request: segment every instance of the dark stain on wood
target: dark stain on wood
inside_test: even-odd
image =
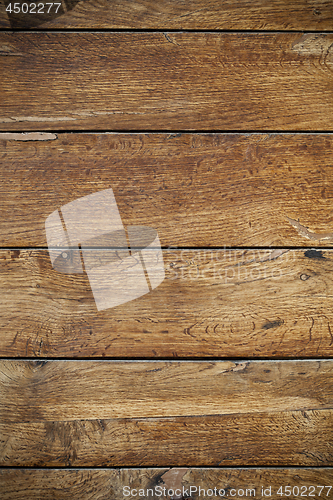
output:
[[[275,328],[280,326],[284,323],[283,320],[279,319],[277,320],[265,323],[262,327],[262,329],[266,330],[268,329]]]
[[[304,253],[305,256],[312,259],[325,259],[326,257],[324,256],[322,251],[318,250],[309,249],[311,250],[306,250]]]

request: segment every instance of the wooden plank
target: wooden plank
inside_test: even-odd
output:
[[[66,7],[66,15],[59,16],[53,15],[51,22],[43,17],[29,14],[23,15],[19,18],[11,15],[11,24],[13,28],[22,28],[27,29],[37,27],[44,30],[51,29],[157,29],[175,30],[179,29],[188,30],[221,30],[225,29],[242,30],[304,30],[317,31],[332,30],[333,20],[333,11],[331,2],[326,0],[296,0],[291,3],[286,0],[274,0],[268,3],[262,0],[235,2],[227,0],[222,3],[217,0],[193,0],[189,2],[175,2],[171,0],[148,1],[140,2],[136,0],[122,1],[93,0],[80,2],[74,1],[65,1]],[[4,4],[0,19],[0,28],[7,28],[8,19]]]
[[[0,47],[3,47],[1,90],[2,100],[0,124],[1,130],[116,130],[285,130],[333,130],[331,115],[333,100],[332,86],[333,34],[271,33],[127,33],[28,33],[4,33],[0,35]]]
[[[332,213],[333,185],[333,134],[126,134],[96,134],[38,133],[22,134],[0,133],[1,180],[0,189],[0,245],[12,247],[46,246],[45,220],[52,212],[68,202],[100,190],[112,188],[124,225],[147,225],[156,229],[163,247],[284,246],[333,246],[333,217]]]
[[[1,421],[5,424],[33,422],[92,420],[97,419],[131,419],[202,415],[249,414],[332,408],[333,399],[333,360],[259,361],[234,362],[168,361],[49,361],[1,360],[0,364],[1,370],[2,402],[0,408]]]
[[[81,2],[63,16],[43,26],[43,29],[53,28],[134,29],[151,29],[218,30],[222,29],[251,30],[332,30],[333,22],[333,11],[331,2],[323,0],[313,0],[309,2],[302,0],[296,0],[291,3],[286,0],[274,0],[268,3],[262,0],[235,2],[227,0],[222,3],[217,0],[206,1],[202,0],[193,0],[189,2],[175,2],[171,0],[147,1],[143,3],[136,0],[124,2],[120,0],[110,3],[105,0],[99,1],[94,0]]]
[[[174,490],[174,499],[181,499],[176,493],[182,492],[182,498],[187,498],[183,494],[191,494],[192,500],[209,500],[212,496],[209,490],[216,488],[217,492],[223,490],[231,496],[244,492],[244,496],[250,497],[250,491],[255,490],[251,495],[256,498],[262,498],[262,488],[268,494],[274,495],[282,487],[282,492],[287,491],[284,486],[289,486],[296,493],[310,494],[314,500],[321,500],[328,497],[331,492],[329,488],[333,480],[333,471],[327,468],[309,469],[235,469],[189,468],[154,469],[82,470],[78,469],[70,470],[48,470],[34,469],[30,470],[14,469],[0,470],[0,486],[2,494],[2,500],[14,500],[26,500],[28,495],[30,500],[83,500],[108,500],[112,498],[126,498],[128,490],[133,492],[132,498],[143,490],[147,499],[156,500],[167,496],[168,491]],[[329,486],[321,490],[320,485]]]
[[[180,466],[186,464],[205,466],[228,465],[332,465],[332,376],[333,361],[234,362],[133,362],[53,361],[43,362],[2,360],[1,365],[1,381],[3,398],[0,409],[1,419],[1,465],[20,466],[141,466]]]
[[[86,420],[81,418],[77,421],[0,424],[0,433],[3,442],[0,465],[11,466],[63,467],[67,466],[106,467],[175,466],[262,466],[332,466],[332,443],[328,439],[328,429],[333,429],[333,410],[305,411],[272,412],[264,414],[179,417],[159,417],[150,419]]]
[[[0,355],[14,357],[167,357],[331,357],[333,353],[332,323],[333,297],[332,293],[333,259],[332,251],[302,250],[279,250],[211,251],[205,250],[163,251],[166,279],[152,292],[113,308],[97,311],[87,275],[63,274],[53,270],[47,251],[40,250],[0,251],[1,272],[0,276],[1,320]]]
[[[5,2],[1,1],[0,4],[0,29],[10,29],[11,27],[10,20],[9,22],[8,16],[5,9],[6,9],[6,7]]]

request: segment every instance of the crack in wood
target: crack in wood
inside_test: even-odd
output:
[[[52,133],[38,132],[33,132],[29,133],[0,133],[0,140],[17,141],[44,141],[55,140],[58,138],[57,134]]]
[[[325,240],[329,241],[333,241],[333,233],[318,233],[310,231],[309,230],[306,226],[302,225],[299,221],[293,219],[286,216],[286,218],[289,222],[297,231],[299,235],[304,237],[305,238],[315,241]]]

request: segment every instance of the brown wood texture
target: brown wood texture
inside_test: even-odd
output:
[[[226,0],[222,2],[215,0],[193,0],[185,2],[176,2],[172,0],[146,1],[145,2],[133,0],[127,1],[92,0],[88,1],[65,1],[66,13],[48,22],[39,21],[37,27],[44,30],[55,29],[150,29],[217,30],[223,30],[227,29],[240,30],[307,30],[316,31],[332,30],[333,20],[333,9],[331,1],[319,0],[295,0],[291,2],[287,0],[273,0],[268,3],[264,0],[240,1]],[[31,28],[36,27],[36,17],[28,14],[21,19],[20,28]],[[0,1],[1,7],[0,28],[10,29],[8,17],[4,7],[4,2]]]
[[[10,29],[11,27],[10,23],[6,10],[5,11],[6,7],[4,0],[0,0],[0,28],[3,29]]]
[[[163,247],[296,246],[333,246],[333,138],[332,134],[161,134],[119,133],[104,134],[32,133],[28,134],[4,133],[0,135],[1,176],[0,193],[0,246],[10,247],[46,246],[45,219],[55,210],[74,199],[112,187],[124,225],[147,225],[156,229]]]
[[[28,33],[0,33],[0,44],[2,75],[0,88],[2,99],[0,122],[1,130],[134,130],[294,130],[298,131],[333,130],[331,115],[333,100],[333,50],[333,34],[271,33],[124,33]]]
[[[1,420],[1,465],[30,466],[123,466],[156,466],[193,464],[203,466],[244,465],[332,465],[333,453],[330,431],[332,427],[332,375],[333,361],[234,362],[172,362],[14,361],[0,361],[3,401],[0,408]]]
[[[129,487],[138,496],[141,490],[154,490],[144,497],[153,500],[157,500],[161,498],[160,490],[165,488],[166,498],[171,498],[166,493],[171,490],[191,494],[192,500],[208,500],[212,498],[210,489],[224,489],[228,496],[236,495],[244,490],[244,497],[250,497],[250,489],[255,490],[255,497],[252,492],[252,498],[262,498],[262,487],[268,494],[271,487],[273,500],[282,497],[274,495],[281,488],[289,485],[293,488],[299,488],[300,493],[311,494],[311,498],[318,500],[330,497],[325,494],[332,492],[328,487],[320,491],[316,485],[332,485],[333,479],[333,469],[322,468],[314,469],[232,469],[182,468],[156,469],[84,470],[43,470],[39,469],[25,470],[20,469],[0,471],[0,487],[3,500],[26,500],[28,495],[29,500],[83,500],[104,500],[125,498],[123,492],[127,492]],[[181,500],[180,496],[174,495],[175,499]],[[309,488],[314,485],[315,489]]]
[[[261,361],[234,362],[230,361],[213,362],[193,361],[76,361],[44,361],[4,360],[0,362],[2,394],[5,400],[0,407],[1,421],[8,424],[15,423],[65,421],[108,419],[175,417],[190,417],[194,415],[219,415],[244,414],[330,409],[333,403],[333,360]]]
[[[124,499],[123,485],[139,488],[196,486],[226,488],[226,497],[233,497],[232,488],[256,488],[258,498],[268,497],[260,489],[269,487],[272,500],[284,498],[277,493],[279,486],[315,487],[310,497],[322,500],[333,493],[318,495],[318,484],[333,486],[333,358],[332,302],[333,240],[333,135],[333,3],[326,0],[178,1],[63,0],[58,16],[7,16],[4,0],[0,0],[0,29],[41,29],[45,32],[0,33],[0,155],[1,161],[0,216],[0,500]],[[144,296],[98,313],[87,275],[61,274],[53,269],[46,248],[45,219],[69,201],[112,187],[124,226],[143,225],[156,229],[161,240],[166,277],[162,284]],[[168,494],[168,500],[212,498],[207,494]],[[106,29],[114,32],[46,32],[50,30]]]
[[[0,424],[1,435],[3,440],[3,465],[50,467],[81,466],[111,467],[116,466],[187,466],[191,464],[195,466],[332,466],[331,430],[333,425],[332,410],[271,412],[263,414],[179,417],[158,417],[150,419],[86,420],[81,418],[77,421]]]
[[[163,251],[166,279],[154,290],[140,298],[98,313],[87,275],[66,275],[53,270],[47,250],[0,251],[0,282],[2,330],[0,341],[1,356],[21,357],[150,357],[332,357],[333,353],[333,281],[333,251],[305,250],[250,250],[241,251],[207,250]]]

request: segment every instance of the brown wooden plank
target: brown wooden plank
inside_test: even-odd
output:
[[[17,250],[0,252],[1,335],[0,340],[0,356],[60,357],[206,357],[331,357],[333,353],[333,311],[332,294],[333,258],[332,251],[304,250],[265,250],[211,251],[205,250],[163,251],[166,279],[152,292],[113,308],[97,311],[87,275],[63,274],[53,270],[47,250]]]
[[[217,0],[206,1],[202,0],[196,0],[189,2],[173,2],[172,0],[150,1],[144,3],[133,0],[125,3],[120,0],[110,3],[105,0],[101,2],[92,1],[79,3],[76,8],[57,20],[42,27],[77,28],[150,29],[204,29],[213,30],[217,29],[260,30],[281,30],[285,29],[306,30],[332,30],[333,20],[333,11],[331,2],[323,0],[313,0],[309,2],[302,0],[297,0],[291,3],[286,0],[275,0],[268,3],[263,0],[235,2],[231,0],[227,0],[222,3]]]
[[[132,491],[133,495],[127,497],[134,498],[140,494],[140,489],[150,500],[157,500],[161,498],[171,498],[166,495],[173,490],[175,499],[181,500],[177,493],[182,493],[181,499],[190,494],[193,500],[201,499],[208,500],[212,497],[210,490],[217,490],[216,498],[223,489],[229,496],[244,492],[244,497],[263,498],[262,490],[273,495],[281,488],[285,491],[285,486],[290,486],[297,493],[299,487],[299,493],[307,494],[311,493],[311,498],[318,500],[328,497],[331,492],[329,488],[333,480],[333,471],[327,468],[309,469],[224,469],[190,468],[153,469],[89,470],[49,470],[33,469],[28,470],[16,469],[0,470],[0,486],[2,494],[2,500],[26,500],[28,495],[30,500],[83,500],[104,500],[126,498],[127,492]],[[320,489],[320,484],[328,487]],[[249,491],[254,489],[254,493]]]
[[[79,1],[65,1],[67,12],[61,16],[53,16],[50,21],[44,17],[28,14],[19,16],[10,16],[12,28],[22,28],[27,29],[37,27],[44,30],[51,29],[69,29],[73,28],[96,29],[151,29],[218,30],[223,29],[246,30],[308,30],[315,31],[332,30],[333,22],[333,11],[331,2],[326,0],[296,0],[292,2],[285,0],[273,0],[268,3],[262,0],[235,2],[231,0],[226,0],[222,3],[217,0],[195,0],[184,2],[177,2],[170,0],[149,1],[141,2],[134,0],[124,2],[120,0],[114,1],[101,0]],[[0,28],[7,28],[8,19],[7,14],[3,8],[0,19]]]
[[[3,401],[0,408],[1,422],[6,423],[61,421],[103,419],[127,419],[170,417],[190,417],[194,415],[219,415],[263,413],[332,408],[333,401],[333,360],[257,361],[238,362],[226,361],[217,362],[135,361],[50,361],[0,360],[2,395]]]
[[[4,0],[1,0],[0,3],[0,28],[3,29],[10,29],[11,27],[11,25],[7,14],[5,8],[6,10],[6,6]]]
[[[0,246],[46,246],[45,220],[55,210],[74,199],[112,187],[124,225],[147,225],[156,229],[163,247],[284,246],[333,246],[333,217],[332,213],[333,185],[333,134],[123,134],[67,134],[41,133],[21,134],[5,133],[0,135],[1,178],[0,191]]]
[[[98,420],[85,420],[81,418],[77,421],[0,424],[2,442],[1,465],[52,467],[75,466],[124,466],[128,467],[151,466],[217,466],[332,466],[332,443],[327,440],[328,431],[333,425],[333,410],[312,411],[274,412],[265,414],[180,417],[144,419]]]
[[[13,130],[96,129],[179,130],[319,130],[333,130],[331,112],[333,103],[332,80],[333,34],[271,33],[132,33],[113,33],[5,33],[0,35],[0,47],[3,47],[1,90],[2,99],[0,125],[2,131]]]
[[[0,409],[1,419],[1,465],[32,466],[83,466],[182,465],[186,464],[206,466],[227,465],[332,465],[332,385],[333,361],[322,361],[246,362],[153,362],[59,361],[39,362],[31,361],[1,361],[2,400]]]

